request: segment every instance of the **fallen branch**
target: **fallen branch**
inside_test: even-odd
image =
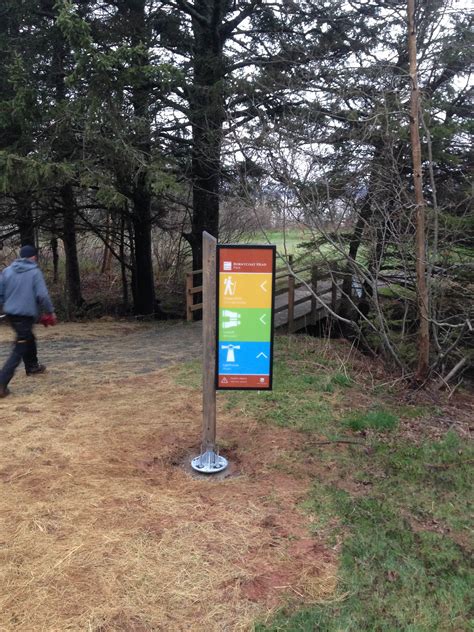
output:
[[[468,360],[469,359],[465,356],[457,363],[445,377],[441,377],[436,387],[437,390],[439,390],[444,386],[448,387],[448,382],[464,367]]]
[[[425,463],[424,466],[431,469],[448,469],[454,466],[464,464],[469,464],[474,463],[474,459],[467,459],[469,460],[464,460],[450,463],[446,464],[435,464]]]
[[[349,440],[329,440],[325,441],[313,442],[310,444],[313,446],[317,446],[335,444],[350,444],[364,446],[368,445],[364,442]]]

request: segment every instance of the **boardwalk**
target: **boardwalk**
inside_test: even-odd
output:
[[[331,304],[332,297],[331,292],[331,281],[321,282],[318,286],[318,294],[319,300],[314,299],[311,302],[312,294],[306,287],[296,289],[294,293],[294,303],[295,301],[292,331],[297,331],[315,323],[319,320],[327,316],[328,312],[321,304],[321,300],[327,305]],[[287,292],[276,296],[275,303],[275,314],[274,321],[275,329],[283,332],[288,329],[288,308],[289,296]],[[340,297],[340,290],[336,295],[336,299]],[[316,308],[314,310],[314,303]]]

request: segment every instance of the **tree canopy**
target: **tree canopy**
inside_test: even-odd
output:
[[[406,1],[282,0],[109,0],[76,2],[71,0],[5,0],[0,11],[0,184],[0,240],[5,243],[36,243],[52,252],[55,280],[63,255],[66,308],[70,314],[85,305],[78,243],[90,236],[104,246],[103,270],[114,260],[120,271],[123,304],[131,302],[136,315],[157,312],[157,265],[202,267],[201,233],[203,229],[216,236],[281,217],[303,223],[315,234],[307,248],[317,257],[322,244],[331,243],[347,273],[340,316],[354,320],[351,288],[355,274],[372,297],[382,274],[403,268],[406,285],[412,281],[415,264],[412,166],[409,127],[410,87]],[[461,309],[454,318],[440,299],[448,284],[451,292],[465,270],[453,261],[453,248],[471,247],[473,234],[468,175],[470,134],[470,56],[472,16],[453,0],[417,1],[415,12],[418,70],[421,99],[418,125],[421,136],[423,190],[427,206],[428,276],[445,280],[431,284],[433,321],[443,325],[434,333],[438,357],[453,344],[453,327],[468,327],[469,315]],[[171,264],[166,249],[153,238],[157,230],[176,240],[178,253]],[[379,322],[383,348],[394,348]]]

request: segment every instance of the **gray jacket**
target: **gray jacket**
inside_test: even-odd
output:
[[[18,259],[6,268],[0,276],[0,305],[3,304],[3,311],[9,315],[29,316],[37,319],[41,310],[49,314],[55,312],[45,283],[43,275],[36,262],[29,259]]]

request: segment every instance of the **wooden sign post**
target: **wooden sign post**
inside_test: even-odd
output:
[[[203,346],[203,421],[201,454],[190,462],[194,470],[204,473],[215,473],[221,471],[227,467],[228,463],[224,457],[218,455],[216,448],[216,388],[215,384],[216,366],[216,253],[217,240],[207,232],[203,232]]]

